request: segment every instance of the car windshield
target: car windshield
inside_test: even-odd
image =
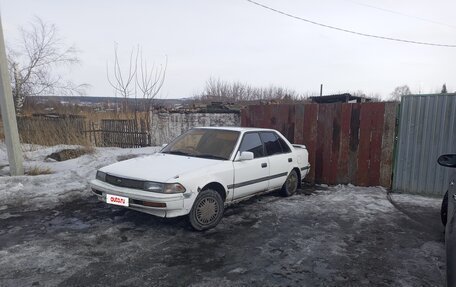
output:
[[[212,129],[192,129],[177,138],[168,145],[161,151],[163,153],[205,158],[211,159],[228,160],[232,154],[240,133],[235,131]]]

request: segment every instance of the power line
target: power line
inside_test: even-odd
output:
[[[347,33],[354,34],[360,36],[392,41],[399,42],[422,45],[442,47],[456,48],[456,44],[446,44],[426,42],[416,41],[397,38],[376,35],[365,33],[355,31],[337,27],[317,22],[296,16],[276,9],[260,3],[256,2],[252,0],[246,0],[246,1],[263,8],[285,16],[298,20],[322,27]]]
[[[385,12],[398,15],[407,17],[435,24],[448,27],[456,30],[456,26],[451,25],[441,22],[430,19],[425,18],[407,14],[389,9],[384,8],[356,1],[350,0],[346,0],[344,1],[350,2],[357,5],[367,7],[373,9],[379,10]]]

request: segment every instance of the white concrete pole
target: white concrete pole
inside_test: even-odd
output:
[[[6,53],[2,25],[0,16],[0,105],[6,144],[11,176],[12,175],[24,175],[22,150],[20,144],[13,98],[9,78]]]

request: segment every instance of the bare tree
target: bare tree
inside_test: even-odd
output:
[[[291,102],[301,100],[305,97],[293,90],[292,90],[281,87],[273,86],[266,88],[262,88],[252,87],[247,84],[239,82],[230,83],[222,81],[218,79],[211,78],[207,81],[203,92],[194,96],[195,100],[206,102],[212,101],[235,102],[269,101],[286,102]]]
[[[412,95],[411,94],[410,88],[406,85],[402,86],[397,86],[391,94],[392,100],[396,101],[400,101],[402,96]]]
[[[139,70],[136,77],[136,84],[138,88],[139,92],[139,96],[146,100],[146,110],[150,113],[151,108],[153,99],[157,96],[161,89],[164,84],[167,66],[167,57],[165,57],[165,63],[157,66],[153,63],[149,69],[147,61],[143,59],[143,55],[141,50],[139,50]]]
[[[28,28],[20,28],[21,34],[21,39],[15,46],[8,46],[8,63],[13,94],[16,109],[19,114],[21,110],[26,96],[47,95],[83,95],[88,84],[76,84],[71,81],[67,80],[61,75],[55,72],[55,68],[68,67],[79,63],[78,50],[73,46],[69,46],[65,45],[63,39],[59,37],[57,29],[55,25],[46,23],[39,17],[35,17]]]
[[[107,78],[109,83],[117,94],[124,98],[123,111],[127,112],[129,107],[127,103],[128,99],[133,98],[135,99],[134,110],[136,119],[138,108],[138,99],[143,99],[144,109],[149,112],[147,114],[147,120],[149,118],[153,99],[157,96],[164,84],[167,66],[167,57],[164,64],[156,65],[154,62],[151,67],[143,56],[142,50],[139,46],[131,51],[128,64],[126,69],[123,69],[119,60],[118,49],[117,45],[114,46],[114,62],[110,73],[109,63],[107,66]]]

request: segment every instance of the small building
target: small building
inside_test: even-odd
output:
[[[373,100],[372,99],[364,97],[356,96],[354,96],[349,93],[342,93],[344,94],[339,94],[322,96],[310,97],[310,99],[312,102],[321,104],[326,103],[357,103],[370,102]]]

